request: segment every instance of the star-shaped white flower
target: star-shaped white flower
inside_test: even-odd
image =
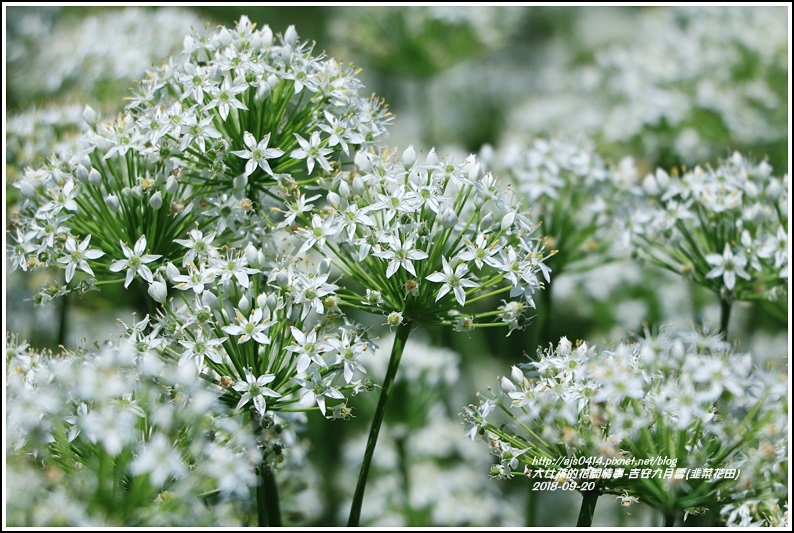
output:
[[[477,287],[478,284],[464,277],[468,271],[467,265],[463,262],[459,263],[453,272],[452,268],[445,256],[442,256],[442,264],[443,272],[436,272],[426,277],[426,280],[443,284],[436,297],[436,302],[452,290],[458,303],[462,306],[465,305],[465,287]]]
[[[750,279],[751,277],[744,268],[747,263],[747,258],[741,253],[734,255],[729,245],[726,243],[723,254],[710,254],[706,256],[706,261],[713,266],[712,270],[706,274],[706,278],[710,279],[722,276],[725,285],[728,290],[733,290],[736,283],[736,275],[745,279]]]
[[[120,242],[124,255],[126,259],[114,261],[108,269],[113,272],[118,272],[126,268],[127,269],[124,287],[127,288],[133,279],[136,273],[148,283],[153,283],[153,275],[147,264],[160,258],[162,255],[148,254],[144,255],[147,245],[146,235],[142,235],[134,245],[134,249],[130,249],[124,242]]]
[[[236,407],[237,411],[251,400],[257,412],[262,416],[266,413],[266,397],[278,398],[282,395],[265,386],[275,380],[275,375],[271,374],[265,374],[255,378],[249,370],[245,368],[245,381],[239,381],[232,387],[239,392],[244,392]]]
[[[245,169],[245,176],[251,175],[255,170],[257,166],[273,177],[273,172],[267,160],[277,158],[285,154],[282,150],[275,148],[268,148],[270,133],[266,134],[262,140],[257,143],[255,137],[251,133],[246,131],[243,136],[245,145],[249,148],[245,150],[232,151],[231,153],[244,159],[248,159]]]
[[[73,237],[69,237],[65,244],[66,255],[58,259],[58,263],[67,264],[66,269],[65,278],[67,283],[71,281],[78,267],[89,275],[94,276],[93,272],[86,260],[92,260],[103,256],[105,252],[94,249],[87,249],[92,235],[89,235],[78,245]]]

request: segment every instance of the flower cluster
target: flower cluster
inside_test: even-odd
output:
[[[14,172],[36,164],[52,153],[61,155],[75,150],[74,138],[87,127],[83,115],[83,107],[76,105],[61,105],[29,109],[8,115],[6,122],[6,157],[7,169]]]
[[[162,526],[172,524],[218,525],[239,523],[239,514],[257,482],[253,469],[260,457],[255,436],[234,417],[198,377],[195,366],[165,366],[156,354],[127,340],[115,341],[100,348],[53,355],[37,352],[12,337],[7,340],[7,433],[9,487],[16,487],[8,501],[8,524],[45,526],[132,525]],[[205,505],[212,498],[218,505]]]
[[[695,168],[680,175],[671,175],[661,169],[645,177],[637,193],[640,199],[627,222],[627,233],[643,258],[711,289],[725,301],[766,299],[785,301],[788,275],[788,176],[776,177],[767,163],[754,164],[735,153],[716,168]]]
[[[312,266],[281,261],[268,269],[264,253],[252,244],[237,252],[222,252],[213,246],[213,235],[202,236],[192,231],[192,240],[181,241],[189,250],[182,270],[171,262],[164,269],[165,279],[152,284],[151,297],[166,305],[157,325],[146,336],[150,345],[153,334],[157,339],[157,347],[166,359],[195,367],[223,390],[223,399],[239,411],[249,412],[260,425],[271,426],[274,414],[317,409],[328,418],[345,418],[351,415],[345,396],[372,389],[362,357],[373,348],[362,328],[344,318],[338,306],[337,286],[329,280],[328,261]],[[171,285],[173,297],[168,301],[168,281]]]
[[[620,198],[624,193],[619,180],[605,164],[588,139],[572,141],[537,139],[528,145],[511,144],[501,147],[493,159],[499,173],[510,177],[518,191],[524,195],[532,209],[533,216],[539,223],[548,249],[557,251],[547,262],[557,276],[566,271],[582,271],[602,264],[608,259],[611,245],[615,239],[614,231],[616,210],[622,205]]]
[[[146,125],[140,135],[130,139],[131,143],[160,158],[173,158],[177,167],[184,167],[183,179],[216,190],[245,190],[252,199],[254,192],[263,192],[280,180],[299,181],[317,169],[327,172],[342,159],[349,158],[356,149],[367,146],[384,136],[392,117],[377,99],[360,97],[363,87],[354,69],[320,55],[312,56],[312,44],[300,41],[293,25],[281,35],[275,35],[267,25],[260,29],[243,15],[235,28],[212,31],[205,29],[195,30],[186,37],[183,51],[139,83],[128,107],[135,112],[136,122]]]
[[[531,477],[536,470],[552,470],[560,482],[577,479],[575,469],[594,468],[620,470],[625,474],[593,477],[597,492],[632,496],[666,514],[709,505],[731,503],[729,492],[736,480],[714,477],[666,478],[630,479],[628,472],[633,466],[654,464],[663,469],[699,469],[740,468],[743,454],[764,443],[776,443],[787,431],[785,404],[778,401],[787,394],[787,384],[752,368],[751,354],[736,354],[721,337],[697,331],[664,331],[657,335],[647,335],[633,343],[623,342],[601,349],[580,342],[575,346],[565,338],[541,353],[538,361],[527,364],[524,371],[514,366],[509,376],[501,377],[493,396],[481,396],[479,405],[465,408],[466,434],[473,439],[483,439],[499,461],[491,470],[494,477],[509,478],[524,465],[524,473]],[[764,462],[761,470],[775,472],[778,460],[774,452]],[[659,458],[668,462],[659,466]]]
[[[352,69],[310,54],[311,46],[299,42],[292,26],[281,36],[274,36],[269,28],[258,30],[243,16],[236,29],[200,30],[188,35],[182,54],[142,82],[127,111],[112,122],[103,122],[91,108],[84,113],[91,127],[78,141],[78,150],[62,157],[54,156],[41,168],[28,168],[16,185],[24,197],[12,255],[12,267],[24,270],[45,266],[65,268],[67,286],[78,269],[88,275],[76,288],[87,288],[97,279],[123,281],[126,288],[136,277],[151,285],[153,269],[169,261],[181,263],[185,250],[177,243],[192,231],[217,233],[220,245],[245,246],[244,234],[257,234],[272,228],[269,217],[273,197],[282,196],[298,182],[316,180],[313,172],[329,173],[337,162],[384,135],[390,119],[378,102],[357,96],[361,86]],[[58,284],[41,293],[42,301],[72,289]],[[122,278],[112,274],[124,271]]]
[[[423,162],[418,161],[414,149],[410,147],[400,156],[393,152],[357,152],[354,170],[340,171],[328,184],[328,208],[314,214],[295,230],[303,240],[297,255],[313,249],[329,255],[348,280],[355,280],[357,287],[349,283],[340,294],[340,303],[388,316],[388,324],[395,327],[405,322],[449,325],[464,331],[473,329],[479,318],[494,317],[514,328],[521,327],[525,309],[534,307],[533,294],[542,287],[541,277],[548,281],[549,271],[544,262],[548,255],[539,239],[533,237],[536,227],[512,190],[500,188],[491,173],[484,173],[473,156],[457,164],[430,151]],[[471,305],[483,299],[507,293],[520,300],[505,303],[499,310],[478,311]]]

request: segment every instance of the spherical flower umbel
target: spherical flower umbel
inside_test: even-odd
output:
[[[219,391],[213,391],[211,384],[201,378],[195,366],[165,365],[151,350],[139,350],[132,337],[107,343],[101,350],[84,347],[57,355],[37,352],[9,338],[7,397],[8,454],[6,468],[9,478],[20,480],[6,490],[15,502],[7,507],[9,524],[38,524],[44,526],[161,525],[163,521],[204,525],[221,525],[236,521],[220,509],[229,505],[241,513],[258,481],[253,469],[260,459],[255,433],[218,400]],[[223,505],[207,505],[203,494],[212,491]],[[174,499],[167,507],[160,505],[165,494]],[[235,479],[233,485],[225,481],[230,475]],[[147,327],[140,323],[131,329]]]
[[[549,269],[543,265],[549,254],[535,235],[536,226],[511,189],[501,189],[491,173],[483,173],[474,155],[457,164],[431,150],[424,161],[418,161],[412,146],[400,156],[390,151],[356,153],[354,169],[341,171],[327,182],[329,207],[310,217],[300,216],[303,226],[296,234],[303,237],[298,253],[314,250],[331,258],[333,264],[345,275],[339,283],[346,285],[339,291],[340,303],[389,317],[389,324],[411,323],[442,324],[458,328],[458,314],[465,312],[471,321],[465,329],[470,331],[478,320],[496,316],[495,312],[469,312],[471,303],[502,295],[521,298],[523,310],[534,307],[533,294],[549,281]]]
[[[167,279],[177,290],[165,308],[152,333],[158,340],[156,349],[165,360],[178,360],[180,365],[189,364],[197,368],[220,388],[222,399],[239,412],[250,414],[260,421],[268,420],[282,412],[315,409],[325,414],[327,407],[335,408],[362,390],[361,384],[368,379],[363,359],[370,350],[370,344],[362,329],[343,317],[340,310],[329,304],[336,298],[336,285],[329,283],[326,262],[308,267],[304,263],[278,261],[265,272],[265,263],[257,258],[263,252],[250,242],[242,254],[230,260],[242,264],[246,275],[232,275],[229,270],[215,267],[222,261],[221,251],[207,244],[202,262],[188,264],[186,276],[172,262],[165,268]],[[202,290],[191,289],[187,280],[198,279]],[[197,233],[195,243],[204,242]]]
[[[718,473],[742,463],[744,455],[766,440],[765,431],[779,432],[784,417],[786,384],[752,367],[751,354],[737,354],[722,336],[696,330],[686,331],[663,330],[658,334],[598,347],[561,338],[557,346],[538,351],[538,360],[513,368],[509,375],[501,377],[493,394],[481,395],[479,403],[463,410],[468,438],[485,440],[499,461],[500,477],[512,477],[519,460],[531,474],[538,469],[551,469],[567,479],[581,480],[579,469],[593,467],[622,473],[598,477],[594,485],[597,491],[643,502],[667,514],[703,506],[731,503],[730,491],[737,481]],[[646,465],[661,469],[659,475],[642,479],[630,477],[629,470]],[[680,474],[697,468],[697,476]],[[766,469],[774,470],[774,462],[766,462]],[[517,456],[514,447],[523,451]],[[662,475],[666,468],[671,475]]]
[[[679,274],[713,290],[725,302],[766,299],[785,301],[788,273],[788,247],[781,244],[788,241],[788,176],[776,177],[766,162],[753,164],[737,152],[715,168],[697,167],[687,172],[670,174],[660,169],[645,178],[635,192],[636,201],[626,224],[626,235],[641,258]]]
[[[299,41],[295,28],[291,26],[281,35],[275,35],[267,25],[259,29],[242,15],[235,29],[221,28],[214,32],[196,30],[186,37],[184,50],[139,84],[130,104],[137,122],[149,125],[143,132],[150,153],[157,157],[172,158],[185,168],[190,181],[216,191],[245,187],[248,195],[265,190],[285,177],[310,182],[316,167],[329,173],[338,160],[347,158],[351,147],[365,147],[384,136],[391,119],[382,103],[359,96],[363,87],[351,66],[342,65],[322,54],[313,57],[311,44]],[[180,110],[169,118],[159,110],[175,107]]]

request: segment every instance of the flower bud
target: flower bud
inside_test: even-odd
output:
[[[258,295],[256,299],[257,305],[257,307],[261,309],[265,309],[267,305],[268,292],[267,294],[263,292]]]
[[[417,158],[416,153],[412,144],[403,152],[401,159],[402,163],[406,170],[410,169],[415,163]]]
[[[148,294],[156,301],[161,304],[165,304],[167,296],[167,287],[164,282],[157,281],[153,281],[149,286],[148,290]]]
[[[96,123],[98,119],[98,115],[96,111],[90,106],[86,105],[84,109],[82,114],[82,118],[90,125],[92,125]]]
[[[36,191],[34,186],[27,180],[23,179],[18,181],[16,185],[19,189],[22,195],[27,198],[32,198],[36,196]]]
[[[88,182],[95,186],[100,186],[102,182],[101,175],[98,170],[92,167],[88,174]]]
[[[163,203],[161,192],[157,191],[154,195],[152,195],[149,201],[149,205],[153,210],[158,210],[162,207]]]
[[[297,32],[294,25],[290,25],[287,29],[284,34],[284,40],[287,45],[294,48],[297,42],[298,36]]]
[[[341,180],[339,183],[338,190],[340,195],[345,197],[349,197],[350,195],[350,185],[345,180]]]
[[[252,244],[254,243],[250,243],[244,248],[245,255],[248,265],[254,268],[260,268],[261,266],[258,261],[258,252],[257,248]]]
[[[217,37],[219,44],[223,47],[229,47],[232,43],[232,37],[231,33],[228,29],[224,27],[219,32]]]
[[[449,229],[455,226],[458,220],[458,218],[454,211],[450,208],[446,208],[441,215],[441,222],[444,228]]]
[[[747,197],[753,199],[758,199],[758,189],[756,185],[751,181],[746,181],[744,184],[744,192]]]
[[[373,170],[370,159],[367,153],[363,151],[360,151],[355,154],[354,161],[356,166],[365,172],[370,172]]]
[[[501,221],[501,227],[502,231],[507,231],[513,224],[515,220],[516,214],[514,211],[508,211],[503,217]]]
[[[523,383],[524,379],[525,379],[523,373],[518,367],[514,365],[511,370],[511,378],[514,383]]]
[[[166,266],[166,275],[171,282],[174,283],[176,277],[180,276],[180,273],[177,267],[173,263],[169,262]]]
[[[478,182],[481,176],[482,172],[481,165],[478,163],[474,163],[469,167],[467,176],[470,182]]]
[[[287,288],[290,284],[290,278],[289,273],[285,270],[279,270],[275,275],[274,284],[281,288]]]
[[[109,195],[105,198],[105,202],[109,209],[114,212],[118,212],[120,207],[119,199],[114,195]]]
[[[426,158],[426,165],[429,166],[434,166],[439,165],[440,161],[435,150],[435,148],[432,148],[428,154]]]
[[[273,293],[269,293],[266,299],[266,307],[272,312],[274,312],[277,308],[278,304],[278,300],[277,296]]]
[[[248,315],[251,310],[251,304],[248,298],[244,294],[239,301],[237,307],[244,315]]]
[[[501,390],[505,393],[516,392],[517,388],[514,383],[507,378],[503,376],[500,380],[500,386]]]
[[[352,182],[352,189],[356,194],[361,195],[365,190],[365,184],[363,179],[360,175],[356,175]]]
[[[765,190],[765,194],[767,198],[772,200],[776,200],[780,197],[782,189],[780,181],[776,179],[771,179],[768,183]]]
[[[248,177],[244,174],[240,174],[234,178],[233,182],[233,186],[235,191],[239,191],[243,190],[246,186],[248,182]]]
[[[74,172],[74,177],[79,181],[84,183],[88,177],[88,171],[85,166],[78,164]]]
[[[178,191],[179,183],[174,175],[169,175],[166,181],[165,187],[165,191],[169,194],[174,195]]]
[[[201,300],[202,304],[212,309],[217,309],[220,305],[220,301],[216,295],[210,291],[206,290],[202,292]]]
[[[493,223],[493,212],[488,212],[481,220],[478,228],[482,231],[489,229]]]
[[[265,25],[260,32],[261,36],[262,46],[268,48],[272,46],[273,42],[273,33],[269,26]]]

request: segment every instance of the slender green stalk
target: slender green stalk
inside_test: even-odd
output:
[[[531,351],[527,353],[534,361],[537,356],[537,349],[541,347],[545,347],[550,340],[550,319],[552,304],[552,286],[549,282],[544,290],[540,292],[540,303],[535,316],[534,322],[531,326],[530,340],[529,347]]]
[[[414,515],[410,506],[410,490],[409,461],[407,456],[406,447],[405,436],[395,439],[396,446],[398,455],[400,475],[401,479],[404,504],[404,516],[406,516],[408,527],[417,525],[413,523]]]
[[[361,509],[369,471],[386,409],[387,402],[391,392],[402,355],[408,338],[413,327],[413,322],[406,322],[397,328],[386,376],[383,384],[381,393],[372,423],[365,453],[351,507],[348,523],[348,527],[357,527],[360,521]]]
[[[258,525],[261,527],[278,527],[282,526],[281,519],[278,488],[272,468],[263,462],[259,468],[260,479],[257,489],[257,503]]]
[[[722,299],[720,301],[721,308],[720,321],[720,330],[725,336],[725,340],[728,340],[728,327],[730,319],[731,310],[732,304],[730,300]]]
[[[583,491],[582,494],[583,498],[577,522],[577,527],[591,527],[597,501],[600,494],[598,491]]]
[[[676,512],[672,511],[670,512],[665,513],[664,518],[664,527],[674,527],[676,520]]]
[[[66,346],[66,337],[68,329],[68,319],[70,303],[69,295],[65,294],[61,299],[58,311],[58,331],[56,341],[56,346]]]
[[[527,497],[525,504],[525,527],[531,527],[535,526],[538,503],[538,496],[532,489],[532,484],[528,483]]]

